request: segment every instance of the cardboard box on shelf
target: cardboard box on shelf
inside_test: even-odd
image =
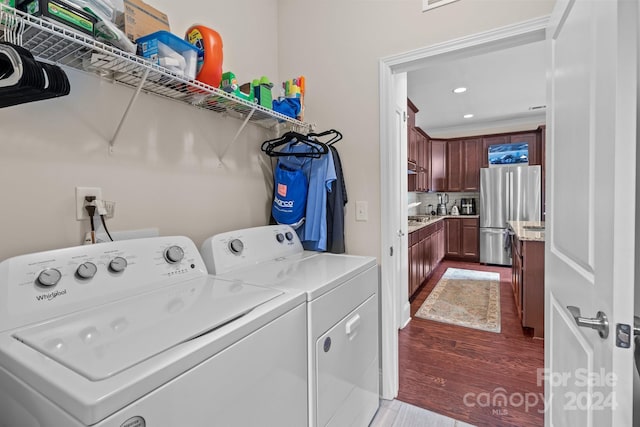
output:
[[[164,13],[143,2],[142,0],[124,0],[124,13],[118,17],[117,25],[127,36],[130,40],[134,42],[141,37],[161,30],[170,31],[168,16]]]

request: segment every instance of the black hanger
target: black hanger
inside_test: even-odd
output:
[[[331,129],[320,133],[310,133],[309,132],[308,137],[315,137],[316,139],[320,137],[331,135],[333,137],[327,141],[322,142],[328,146],[330,146],[341,140],[343,136],[342,136],[341,132],[338,131],[334,129]]]
[[[310,138],[306,135],[293,131],[289,131],[282,135],[281,137],[270,140],[264,141],[261,146],[261,150],[271,157],[287,156],[319,158],[320,156],[328,153],[329,151],[327,145],[319,141]],[[281,152],[274,149],[287,144],[293,141],[307,145],[312,148],[307,152],[299,152],[297,153]]]

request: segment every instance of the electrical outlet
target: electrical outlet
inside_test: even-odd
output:
[[[97,199],[102,199],[102,195],[101,188],[97,187],[76,187],[76,219],[80,221],[81,220],[88,220],[89,216],[85,208],[85,197],[89,196],[93,196]]]
[[[115,214],[115,209],[116,203],[112,201],[103,201],[104,206],[106,211],[106,213],[105,217],[108,219],[113,218]]]

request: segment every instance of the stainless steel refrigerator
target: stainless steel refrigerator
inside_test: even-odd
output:
[[[541,215],[541,170],[540,166],[502,166],[500,167],[482,168],[480,174],[480,262],[488,264],[511,265],[511,240],[508,229],[507,221],[540,221]]]

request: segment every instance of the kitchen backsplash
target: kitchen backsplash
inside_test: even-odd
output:
[[[474,198],[476,205],[476,212],[479,205],[479,192],[440,192],[434,193],[412,192],[408,192],[408,202],[409,206],[415,203],[420,203],[420,205],[408,208],[408,216],[417,215],[422,215],[429,214],[431,210],[435,211],[438,203],[438,194],[447,194],[449,198],[449,202],[447,204],[447,212],[450,212],[451,208],[455,203],[460,210],[460,198]]]

